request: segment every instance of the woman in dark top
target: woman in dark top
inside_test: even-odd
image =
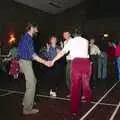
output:
[[[47,78],[49,82],[49,84],[50,96],[55,97],[56,97],[56,92],[59,78],[60,74],[60,68],[61,70],[60,65],[60,63],[58,63],[60,62],[56,63],[56,65],[51,68],[48,68],[47,73]],[[49,45],[48,43],[45,51],[44,54],[44,55],[47,59],[48,60],[53,60],[57,54],[62,49],[58,46],[57,45],[57,38],[55,36],[51,36],[53,37],[50,37],[49,41]]]

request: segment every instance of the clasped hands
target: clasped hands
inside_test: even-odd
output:
[[[45,61],[44,65],[48,67],[50,67],[54,66],[54,61]]]

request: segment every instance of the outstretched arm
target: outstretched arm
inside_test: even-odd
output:
[[[71,42],[68,42],[61,51],[59,51],[56,57],[50,62],[50,61],[46,64],[48,64],[48,67],[52,67],[56,61],[60,59],[61,58],[70,51]]]
[[[63,57],[63,56],[69,52],[70,48],[70,41],[62,50],[62,52],[61,50],[53,60],[52,63],[53,64],[58,60]]]
[[[34,56],[32,56],[34,60],[38,62],[47,66],[49,66],[47,61],[39,57],[38,55],[34,54],[32,55]]]
[[[53,60],[52,62],[54,63],[65,55],[67,53],[64,51],[60,51],[57,55]]]

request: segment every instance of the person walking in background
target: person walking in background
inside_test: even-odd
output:
[[[107,78],[107,67],[108,65],[107,66],[108,62],[108,58],[107,60],[108,56],[107,58],[107,52],[108,46],[107,41],[103,40],[101,40],[100,46],[101,54],[102,55],[98,56],[98,79],[106,80]]]
[[[67,60],[66,69],[66,81],[67,89],[70,90],[69,87],[70,89],[70,73],[71,61],[71,57],[69,53],[66,55],[66,62]],[[72,38],[70,33],[68,32],[63,32],[63,38],[65,41],[64,42],[64,46],[67,45],[67,44]],[[69,97],[69,94],[66,96]]]
[[[96,84],[98,76],[98,56],[100,56],[101,52],[99,48],[95,43],[95,39],[91,38],[93,39],[90,39],[90,57],[92,62],[93,70],[92,79],[91,84],[93,88],[97,85]]]
[[[19,42],[17,50],[17,55],[19,59],[20,69],[23,74],[24,72],[26,83],[26,89],[23,101],[23,113],[24,115],[35,114],[39,112],[39,110],[37,109],[33,109],[34,100],[36,87],[36,78],[34,74],[34,72],[32,66],[32,60],[34,60],[45,65],[48,65],[48,62],[44,60],[37,55],[34,50],[33,40],[32,37],[38,32],[38,28],[36,24],[32,23],[28,23],[27,27],[26,28],[27,31],[24,36],[22,36],[20,41]]]
[[[64,47],[61,52],[57,55],[49,65],[50,66],[54,65],[54,63],[62,57],[69,52],[70,52],[71,60],[71,69],[70,76],[71,82],[70,86],[71,90],[70,89],[71,94],[70,96],[71,100],[71,104],[70,108],[71,110],[72,120],[76,120],[76,117],[77,119],[80,108],[80,100],[81,92],[82,90],[84,97],[85,95],[86,102],[90,102],[92,98],[92,92],[90,86],[90,82],[91,72],[91,63],[89,59],[88,49],[89,45],[89,41],[81,37],[79,31],[75,30],[74,36],[76,37],[72,39],[71,39]]]
[[[116,78],[116,63],[115,50],[116,45],[114,46],[112,41],[108,41],[108,48],[107,52],[108,60],[108,78],[112,80]]]

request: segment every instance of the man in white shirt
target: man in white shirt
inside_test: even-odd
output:
[[[66,55],[66,62],[67,60],[66,69],[66,82],[67,88],[69,91],[70,85],[70,71],[71,61],[71,57],[69,53]],[[70,32],[63,32],[63,38],[65,41],[64,42],[64,46],[68,44],[68,43],[72,38]],[[69,95],[68,96],[69,98]]]
[[[49,63],[49,66],[55,65],[53,64],[62,57],[69,52],[70,52],[71,60],[71,70],[70,74],[71,82],[71,96],[70,94],[71,99],[71,103],[70,107],[73,120],[74,120],[79,112],[80,107],[80,100],[81,92],[82,90],[84,97],[85,95],[86,102],[90,102],[92,98],[92,92],[90,86],[91,68],[91,63],[89,59],[88,51],[89,41],[79,36],[78,32],[75,37],[76,38],[71,39],[64,47],[62,51],[57,55],[51,63]]]
[[[101,53],[100,49],[99,48],[95,43],[95,41],[92,37],[92,39],[90,39],[90,57],[93,64],[92,65],[93,69],[92,80],[91,84],[93,88],[97,85],[94,84],[96,84],[96,80],[98,76],[98,57]]]

